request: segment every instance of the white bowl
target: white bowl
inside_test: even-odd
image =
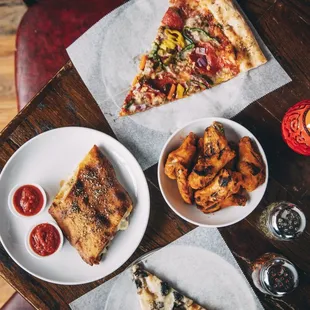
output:
[[[45,208],[47,203],[47,199],[45,191],[39,184],[33,183],[28,183],[24,184],[19,184],[13,187],[8,196],[8,203],[10,210],[15,216],[26,219],[32,218],[42,213]],[[14,206],[13,199],[15,192],[21,187],[25,185],[31,185],[37,187],[40,191],[43,197],[43,205],[41,209],[37,214],[30,216],[23,215],[18,212]]]
[[[25,243],[26,248],[29,253],[34,257],[40,259],[44,259],[53,256],[61,250],[63,245],[64,239],[62,231],[56,223],[52,221],[47,221],[45,222],[41,222],[34,225],[33,225],[29,231],[26,236]],[[38,255],[36,252],[34,252],[30,244],[30,235],[34,228],[41,224],[49,224],[55,227],[57,230],[60,236],[60,242],[59,246],[55,252],[49,255],[45,256]]]
[[[211,227],[224,227],[239,222],[247,216],[254,210],[261,200],[265,192],[267,186],[267,182],[269,174],[266,156],[262,147],[253,134],[243,126],[231,120],[222,118],[213,118],[207,118],[199,119],[189,123],[182,128],[173,133],[164,146],[159,158],[158,171],[158,176],[160,188],[164,198],[173,211],[186,221],[200,226]],[[230,141],[238,142],[243,136],[248,136],[255,142],[264,161],[266,166],[266,181],[254,191],[248,194],[249,199],[244,207],[238,206],[230,207],[211,214],[204,214],[194,205],[188,205],[182,199],[178,190],[176,180],[172,180],[165,175],[164,170],[165,163],[170,152],[178,148],[185,137],[192,131],[199,136],[202,137],[206,127],[210,126],[215,121],[222,123],[225,129],[226,138]]]

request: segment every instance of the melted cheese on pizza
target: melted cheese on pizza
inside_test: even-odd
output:
[[[132,266],[133,277],[136,285],[140,303],[142,310],[172,310],[176,309],[189,310],[207,310],[202,307],[189,298],[180,293],[173,288],[166,282],[161,280],[154,275],[143,269],[142,264]]]

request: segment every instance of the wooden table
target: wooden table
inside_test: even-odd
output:
[[[252,214],[242,221],[232,226],[220,229],[221,233],[251,284],[250,271],[251,262],[264,253],[270,251],[281,253],[291,260],[299,268],[300,284],[296,291],[284,298],[278,299],[266,296],[254,288],[265,309],[298,309],[303,310],[310,309],[310,226],[309,222],[306,231],[298,240],[291,242],[272,241],[265,237],[258,225],[259,218],[262,212],[269,203],[281,200],[287,200],[298,204],[305,213],[308,219],[310,218],[310,162],[309,158],[298,155],[289,149],[282,140],[280,129],[281,119],[288,108],[302,99],[310,98],[309,71],[310,73],[310,15],[309,1],[303,0],[241,0],[241,5],[269,48],[294,81],[253,103],[235,117],[234,119],[252,131],[260,141],[267,155],[270,171],[270,177],[267,191],[262,201]],[[2,132],[0,138],[0,170],[16,150],[28,140],[44,131],[65,126],[84,126],[96,129],[114,136],[99,108],[72,65],[69,61],[46,86],[11,122]],[[118,269],[116,273],[105,279],[88,284],[75,286],[64,286],[47,283],[30,275],[15,264],[0,245],[0,274],[33,305],[40,309],[67,309],[70,302],[99,285],[109,278],[120,272],[134,260],[144,253],[167,244],[194,228],[174,214],[166,204],[159,190],[155,165],[145,172],[151,196],[151,212],[149,224],[145,235],[138,249],[125,265]]]

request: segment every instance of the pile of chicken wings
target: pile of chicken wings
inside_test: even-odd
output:
[[[262,158],[259,152],[253,144],[250,138],[246,136],[241,138],[238,145],[227,140],[223,126],[220,122],[215,122],[205,129],[203,138],[200,138],[192,132],[186,137],[180,147],[169,154],[165,166],[165,173],[169,178],[177,181],[177,185],[182,198],[186,203],[191,204],[195,203],[200,210],[205,213],[211,213],[230,206],[245,206],[247,199],[246,191],[249,192],[253,191],[259,186],[265,182],[266,174],[266,169]]]

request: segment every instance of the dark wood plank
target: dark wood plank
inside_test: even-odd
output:
[[[274,4],[276,2],[273,0],[263,0],[259,1],[251,0],[237,0],[238,3],[242,8],[244,12],[250,20],[254,26],[257,22]]]
[[[310,59],[306,56],[310,54],[310,6],[302,5],[302,1],[292,1],[282,0],[275,3],[259,20],[256,26],[257,30],[261,33],[263,39],[273,54],[290,76],[293,81],[281,89],[281,92],[274,92],[259,100],[260,104],[268,110],[277,118],[281,120],[289,107],[298,102],[304,99],[310,98],[310,80],[309,76],[310,66]]]
[[[309,21],[310,15],[310,4],[309,0],[301,0],[297,1],[293,0],[284,0],[282,1],[286,4],[288,4],[293,7],[294,10],[298,10],[296,11],[303,16],[307,16]]]

